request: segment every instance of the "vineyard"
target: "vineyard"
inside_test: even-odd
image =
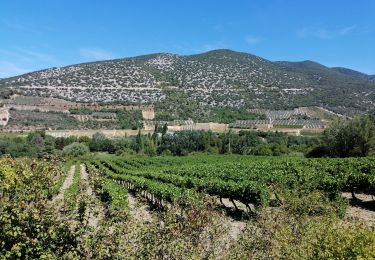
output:
[[[193,155],[185,157],[150,157],[135,155],[125,157],[101,154],[67,161],[59,159],[50,162],[34,160],[4,158],[0,159],[0,258],[86,258],[91,259],[118,258],[155,259],[175,258],[194,259],[241,259],[254,257],[261,259],[279,259],[282,253],[287,258],[323,259],[321,252],[346,259],[360,256],[364,259],[373,259],[375,250],[374,219],[364,222],[360,218],[349,219],[347,213],[354,209],[374,213],[374,201],[363,202],[362,197],[375,195],[375,158],[313,159],[286,157],[256,157],[232,155]],[[327,247],[319,243],[322,237],[326,238]],[[300,239],[296,243],[293,232],[297,232]],[[266,242],[270,247],[258,247]],[[344,198],[341,194],[349,194],[349,198]],[[355,202],[363,208],[354,207]]]
[[[236,201],[244,204],[249,211],[255,210],[250,206],[263,207],[277,204],[279,199],[278,191],[300,189],[311,191],[321,191],[331,200],[336,200],[340,198],[342,192],[351,192],[355,199],[355,193],[363,193],[375,195],[375,162],[374,158],[352,159],[320,159],[252,158],[237,156],[192,156],[187,158],[153,158],[147,159],[141,158],[127,159],[115,158],[107,160],[95,160],[88,163],[94,166],[104,175],[129,189],[137,191],[147,191],[161,205],[163,201],[171,203],[194,204],[202,200],[202,194],[207,194],[218,197],[220,201],[224,198],[229,199],[237,209]]]

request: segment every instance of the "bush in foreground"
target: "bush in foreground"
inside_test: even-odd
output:
[[[229,259],[346,259],[375,259],[375,233],[374,226],[372,229],[360,223],[351,223],[339,218],[340,211],[334,203],[330,203],[325,199],[323,194],[318,192],[314,192],[306,196],[287,195],[280,208],[274,209],[262,209],[257,220],[250,222],[247,229],[239,240],[232,244],[229,254]]]

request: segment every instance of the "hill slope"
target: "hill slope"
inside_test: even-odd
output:
[[[129,58],[80,64],[59,68],[52,68],[2,80],[0,83],[3,87],[12,89],[18,93],[29,95],[61,97],[65,99],[84,102],[158,103],[173,93],[181,92],[188,102],[197,103],[207,106],[242,107],[249,108],[272,108],[272,109],[314,105],[324,107],[341,113],[350,114],[372,110],[375,106],[375,83],[363,75],[341,68],[329,68],[311,61],[299,62],[272,62],[254,55],[226,50],[216,50],[196,55],[184,56],[165,53],[147,55]]]
[[[361,79],[365,80],[374,81],[375,83],[375,75],[368,75],[364,73],[353,70],[346,68],[338,67],[334,67],[336,68],[332,68],[332,69],[337,71],[343,74],[353,78]]]

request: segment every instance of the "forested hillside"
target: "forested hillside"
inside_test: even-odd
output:
[[[254,55],[227,50],[216,50],[196,55],[184,56],[165,53],[156,54],[113,60],[79,64],[61,68],[52,68],[2,80],[0,84],[5,97],[9,90],[18,93],[29,95],[60,97],[69,100],[84,102],[110,102],[159,104],[172,95],[182,97],[174,104],[178,107],[181,101],[202,105],[206,108],[218,106],[232,108],[258,108],[279,109],[303,106],[320,106],[349,116],[358,113],[371,112],[375,107],[375,84],[372,76],[342,68],[329,68],[317,63],[309,61],[299,62],[272,62]]]

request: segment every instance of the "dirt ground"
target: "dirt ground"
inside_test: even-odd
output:
[[[104,208],[100,201],[96,198],[90,185],[89,184],[89,177],[86,168],[84,164],[81,164],[80,167],[81,176],[81,180],[84,185],[86,188],[86,195],[92,199],[92,202],[87,209],[85,214],[86,214],[88,221],[88,225],[95,228],[98,226],[99,221],[103,219],[104,217]]]
[[[372,195],[360,194],[355,194],[358,200],[358,202],[353,202],[351,193],[346,192],[341,195],[346,198],[351,202],[349,207],[347,209],[346,213],[346,217],[348,220],[355,221],[361,221],[366,224],[370,226],[375,225],[375,197],[371,196]]]
[[[59,191],[58,195],[57,195],[52,199],[51,204],[52,206],[56,208],[57,211],[59,211],[63,205],[64,197],[64,193],[66,189],[68,189],[71,185],[73,181],[75,170],[75,165],[72,165],[65,180],[64,181]]]
[[[139,220],[143,222],[151,222],[152,220],[152,215],[150,212],[149,206],[148,206],[144,203],[140,202],[130,191],[128,194],[128,203],[130,214],[134,219]]]

